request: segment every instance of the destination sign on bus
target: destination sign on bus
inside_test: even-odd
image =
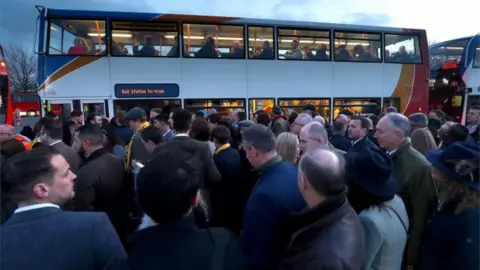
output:
[[[179,97],[179,88],[178,84],[115,84],[115,96],[118,98],[124,98],[147,97]]]

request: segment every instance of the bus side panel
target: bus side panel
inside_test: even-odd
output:
[[[182,59],[182,82],[184,90],[183,98],[197,98],[201,97],[216,98],[245,98],[247,93],[247,82],[246,61],[241,59],[237,60],[217,59]]]
[[[110,57],[111,81],[110,91],[113,98],[117,98],[115,96],[114,89],[116,84],[157,84],[174,83],[180,85],[180,96],[182,96],[183,91],[181,69],[181,62],[178,58],[140,57]]]
[[[373,98],[382,96],[382,89],[383,87],[381,78],[383,77],[383,63],[364,63],[360,62],[356,63],[340,62],[334,62],[333,97],[342,97],[347,98],[354,97]],[[390,89],[386,89],[387,94],[385,95],[390,96]]]
[[[333,73],[333,67],[332,62],[298,61],[294,60],[273,61],[265,60],[250,60],[247,64],[248,88],[248,97],[281,97],[285,98],[292,97],[298,98],[305,97],[309,98],[316,97],[330,97],[333,93],[334,86],[332,83]]]
[[[45,67],[44,71],[46,75],[46,80],[40,86],[39,93],[43,99],[55,98],[76,99],[102,97],[110,97],[109,66],[109,62],[107,57],[86,56],[76,57],[62,56],[54,57],[46,57],[45,62]]]
[[[390,97],[388,96],[396,97],[400,98],[401,103],[400,105],[399,112],[406,112],[412,101],[417,102],[418,97],[414,93],[414,85],[416,70],[415,65],[411,64],[390,64],[384,63],[384,97]]]

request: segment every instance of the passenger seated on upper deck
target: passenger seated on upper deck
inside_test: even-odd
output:
[[[240,42],[238,41],[233,41],[231,51],[228,56],[230,58],[244,58],[244,50],[241,46]]]
[[[254,58],[263,59],[272,59],[273,57],[273,49],[272,49],[269,41],[264,41],[263,46],[264,47],[260,50],[262,51]]]
[[[337,51],[335,56],[335,60],[344,61],[350,61],[352,60],[352,56],[351,55],[346,48],[346,45],[340,45],[337,47]]]
[[[405,46],[400,46],[399,49],[399,51],[395,53],[390,57],[390,61],[399,62],[411,62],[412,60],[411,56],[406,52],[406,50]]]
[[[205,40],[204,45],[198,51],[194,53],[195,57],[202,58],[218,58],[219,56],[219,54],[216,48],[215,43],[215,42],[212,36],[208,36]]]
[[[314,56],[311,50],[308,46],[304,46],[306,47],[303,47],[303,53],[304,55],[302,59],[314,59]]]
[[[291,44],[291,50],[287,52],[283,55],[285,58],[286,59],[302,59],[303,57],[303,53],[301,49],[299,48],[299,44],[298,40],[293,40]]]
[[[125,46],[122,42],[118,42],[112,41],[112,55],[119,56],[125,56],[129,55],[129,53]]]
[[[371,53],[364,49],[364,48],[362,45],[358,44],[353,48],[353,52],[354,60],[359,61],[376,61],[375,57],[373,57]]]
[[[74,43],[73,46],[69,48],[68,53],[68,55],[85,55],[86,53],[86,47],[82,38],[81,37],[77,37],[74,39]]]
[[[319,44],[315,54],[313,58],[316,60],[329,60],[329,57],[327,53],[327,48],[326,44],[322,43],[320,44]]]
[[[136,56],[156,56],[156,51],[154,47],[152,37],[147,35],[146,37],[145,35],[144,41],[142,45],[142,49],[138,50],[139,43],[137,39],[138,38],[134,38],[135,45],[134,43],[133,48],[133,54]]]
[[[179,49],[177,36],[175,36],[174,39],[174,44],[173,44],[171,49],[170,50],[167,54],[167,56],[172,57],[177,57],[179,54]]]

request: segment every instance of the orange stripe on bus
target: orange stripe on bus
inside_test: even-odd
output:
[[[396,87],[391,96],[394,97],[399,97],[401,100],[400,112],[403,112],[406,108],[409,98],[413,89],[412,89],[414,74],[414,65],[407,64],[403,64],[401,70],[397,83]]]
[[[62,67],[46,79],[44,83],[40,86],[38,90],[40,91],[45,89],[48,85],[73,72],[78,69],[89,64],[102,58],[101,56],[81,56],[76,58]]]

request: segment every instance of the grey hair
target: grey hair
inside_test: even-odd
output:
[[[311,115],[305,113],[301,113],[296,117],[294,122],[298,124],[305,125],[309,123],[313,122],[313,119]]]
[[[427,127],[428,125],[428,119],[427,115],[426,115],[422,113],[418,112],[418,113],[409,114],[408,119],[416,125],[424,127]]]
[[[313,120],[314,121],[319,123],[323,125],[324,127],[325,125],[325,120],[322,116],[318,115],[314,117]]]
[[[259,124],[255,124],[245,128],[242,132],[242,140],[244,146],[251,146],[255,148],[259,151],[263,153],[269,153],[276,150],[276,138],[271,129],[263,125]]]
[[[390,123],[392,127],[396,130],[398,130],[402,131],[405,137],[408,137],[411,131],[409,120],[407,117],[399,113],[397,113],[391,112],[393,113],[388,113],[383,117],[386,117]]]
[[[325,196],[328,196],[336,193],[340,191],[344,188],[345,172],[345,159],[329,149],[324,149],[320,148],[320,149],[311,150],[302,155],[299,165],[299,171],[312,187],[315,191]]]
[[[324,144],[328,143],[328,133],[324,126],[321,124],[317,122],[312,122],[308,124],[308,131],[307,133],[310,138],[315,139],[322,136]]]

